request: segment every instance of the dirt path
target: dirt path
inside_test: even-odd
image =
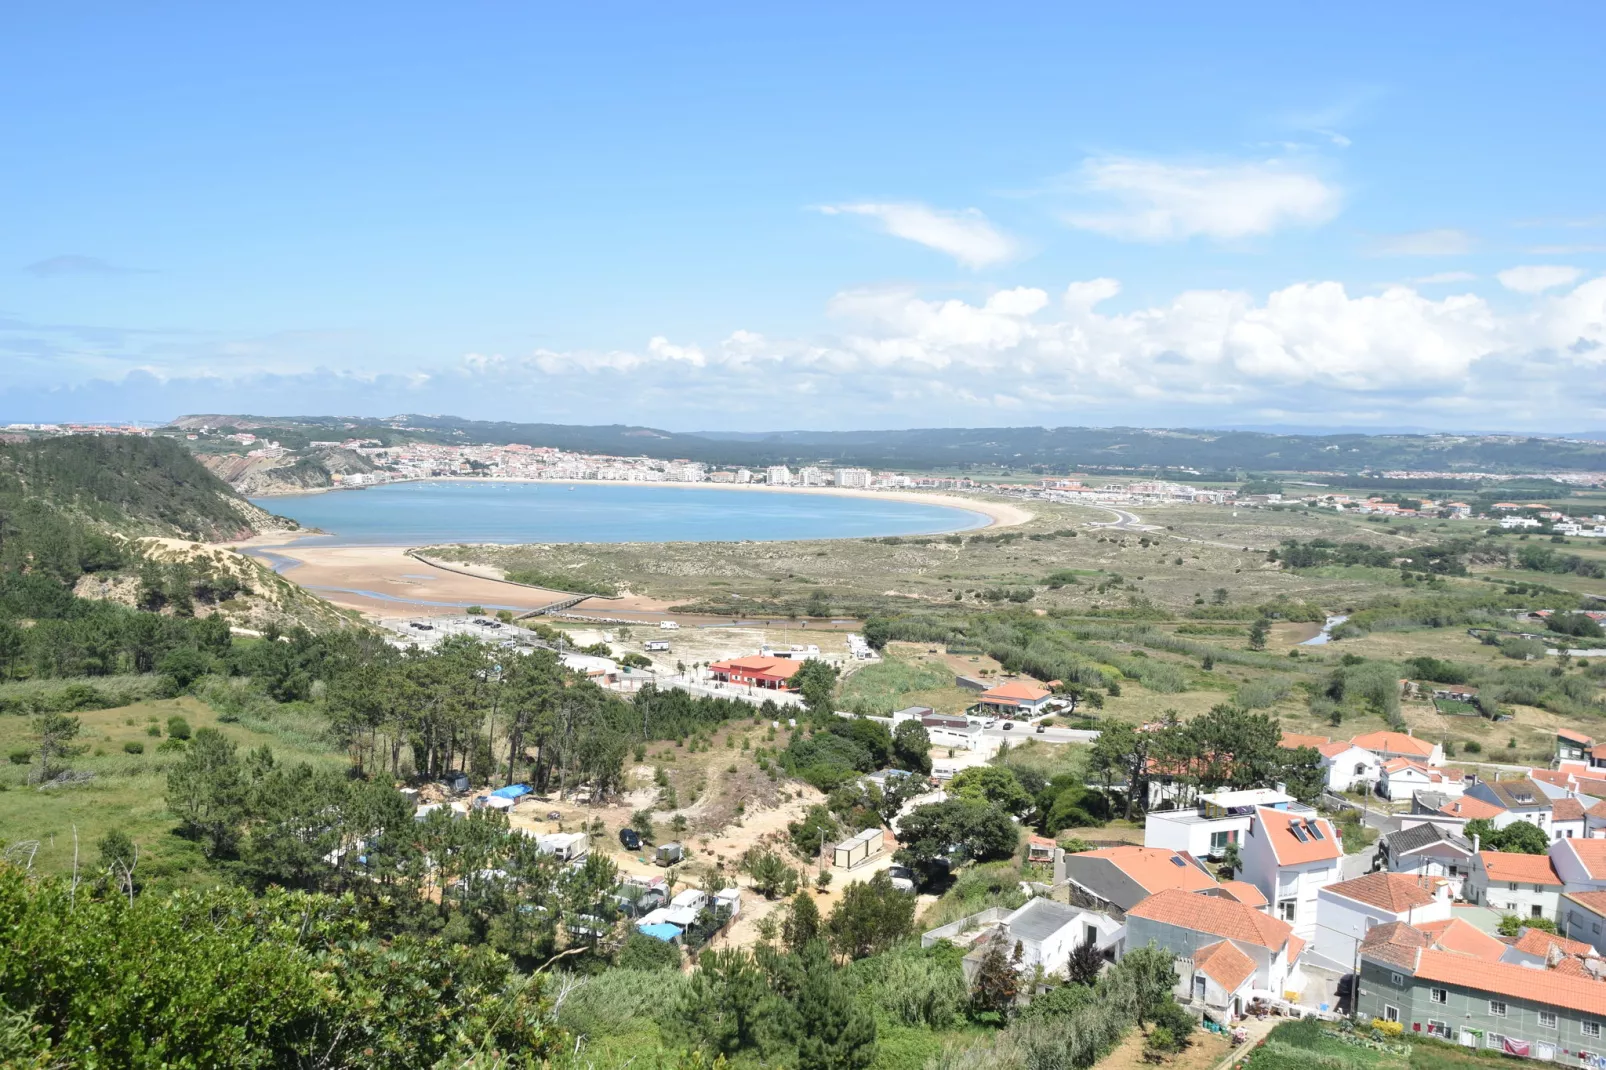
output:
[[[1213,1070],[1232,1052],[1227,1037],[1200,1029],[1192,1033],[1192,1042],[1188,1048],[1161,1064],[1162,1070]],[[1115,1049],[1094,1065],[1096,1070],[1154,1070],[1154,1064],[1146,1063],[1143,1056],[1144,1032],[1134,1027]]]

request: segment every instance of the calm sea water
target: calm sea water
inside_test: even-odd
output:
[[[629,542],[784,540],[903,535],[959,531],[986,525],[986,516],[967,510],[882,498],[733,491],[640,484],[450,481],[394,483],[366,489],[257,499],[263,508],[333,534],[320,545],[416,545],[446,543]]]

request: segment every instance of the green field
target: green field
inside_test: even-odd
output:
[[[182,756],[176,751],[160,752],[170,716],[182,716],[192,728],[215,727],[245,750],[267,744],[281,763],[307,762],[332,767],[345,767],[345,756],[308,740],[317,728],[296,721],[288,713],[276,731],[252,731],[237,723],[221,723],[211,708],[190,696],[175,699],[150,701],[119,708],[75,713],[82,726],[76,744],[86,749],[68,762],[73,770],[95,774],[87,783],[41,789],[27,784],[29,766],[8,763],[0,768],[0,822],[8,844],[37,841],[37,851],[32,854],[34,869],[48,873],[71,873],[74,865],[75,834],[79,865],[86,868],[95,860],[97,840],[116,829],[129,835],[140,849],[139,873],[143,881],[181,885],[205,871],[197,845],[173,834],[175,819],[165,803],[166,770]],[[0,715],[0,753],[32,752],[38,738],[31,717]],[[125,753],[125,742],[142,745],[142,754]],[[158,737],[147,734],[153,726],[164,733]]]

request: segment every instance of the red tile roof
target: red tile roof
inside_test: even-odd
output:
[[[1606,916],[1606,891],[1577,891],[1564,893],[1564,898],[1570,899],[1597,915]]]
[[[1565,838],[1555,843],[1558,849],[1571,850],[1577,858],[1589,876],[1594,879],[1606,879],[1606,840],[1598,839]]]
[[[1460,918],[1452,918],[1447,920],[1428,923],[1419,923],[1416,927],[1422,931],[1437,949],[1468,955],[1488,961],[1498,961],[1509,945]]]
[[[1596,803],[1587,810],[1586,814],[1593,817],[1606,819],[1606,800]]]
[[[1250,833],[1255,834],[1255,824],[1262,827],[1280,866],[1295,865],[1309,862],[1338,859],[1342,853],[1339,837],[1331,823],[1321,817],[1298,815],[1285,811],[1257,807]],[[1315,826],[1321,834],[1319,839],[1306,832],[1303,840],[1292,831],[1295,826]]]
[[[1216,886],[1215,880],[1187,856],[1168,849],[1133,846],[1119,846],[1080,853],[1082,857],[1102,858],[1107,860],[1146,891],[1152,894],[1170,889],[1178,889],[1188,892],[1199,891]],[[1180,859],[1183,864],[1179,865],[1172,859]]]
[[[1275,951],[1289,945],[1293,931],[1286,922],[1270,917],[1251,907],[1220,896],[1200,895],[1173,889],[1150,895],[1127,912],[1128,916],[1152,920],[1220,937],[1252,943]]]
[[[804,661],[785,658],[758,656],[746,656],[715,663],[707,667],[710,671],[720,673],[736,673],[783,679],[788,679],[802,668]]]
[[[1552,821],[1579,821],[1583,820],[1585,812],[1583,804],[1576,798],[1566,797],[1552,801]]]
[[[1490,819],[1505,812],[1504,808],[1474,797],[1463,797],[1451,801],[1439,809],[1440,813],[1448,816],[1467,820]]]
[[[1193,953],[1195,967],[1216,982],[1230,994],[1234,992],[1253,975],[1256,965],[1250,957],[1228,940],[1223,940],[1206,946]]]
[[[1556,734],[1559,737],[1588,746],[1593,746],[1594,740],[1589,736],[1577,731],[1563,728],[1558,730]]]
[[[1427,946],[1429,940],[1423,933],[1404,922],[1394,921],[1375,926],[1366,932],[1361,945],[1361,954],[1397,967],[1414,970],[1418,952]]]
[[[1268,900],[1257,886],[1241,880],[1230,880],[1221,882],[1220,886],[1229,896],[1237,901],[1258,909],[1268,905]]]
[[[1307,942],[1296,935],[1290,935],[1287,947],[1287,962],[1291,965],[1297,962]]]
[[[1606,1016],[1606,984],[1596,980],[1570,976],[1562,971],[1542,970],[1507,963],[1471,962],[1463,955],[1423,949],[1419,954],[1414,972],[1419,980],[1439,981],[1492,994],[1570,1009],[1596,1016]]]
[[[1430,905],[1437,901],[1434,888],[1443,879],[1419,878],[1398,873],[1377,872],[1327,886],[1326,891],[1394,913],[1404,912],[1414,907]]]
[[[1401,755],[1426,758],[1432,755],[1434,748],[1432,743],[1403,733],[1386,731],[1379,731],[1353,737],[1352,743],[1356,746],[1381,754],[1386,752]]]
[[[1323,757],[1335,757],[1351,749],[1354,745],[1347,741],[1336,741],[1324,744],[1316,748]]]
[[[1479,859],[1491,881],[1552,885],[1559,886],[1563,883],[1547,855],[1531,855],[1511,852],[1481,851]],[[1595,841],[1605,845],[1606,841]]]
[[[1319,748],[1330,742],[1330,737],[1295,733],[1284,731],[1281,736],[1280,747],[1287,749],[1296,749],[1304,747]]]
[[[1587,957],[1598,954],[1592,945],[1534,928],[1527,928],[1511,946],[1528,954],[1540,957],[1547,957],[1552,947],[1559,948],[1564,955]]]
[[[1019,681],[1011,681],[992,688],[982,693],[980,697],[984,700],[1019,702],[1034,702],[1050,696],[1051,692],[1035,685]]]

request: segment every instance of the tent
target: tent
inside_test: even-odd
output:
[[[638,931],[645,935],[667,943],[677,941],[682,935],[682,930],[677,926],[666,923],[658,923],[649,925],[639,926]]]
[[[512,784],[489,793],[494,797],[515,800],[525,795],[530,794],[532,789],[526,784]]]

